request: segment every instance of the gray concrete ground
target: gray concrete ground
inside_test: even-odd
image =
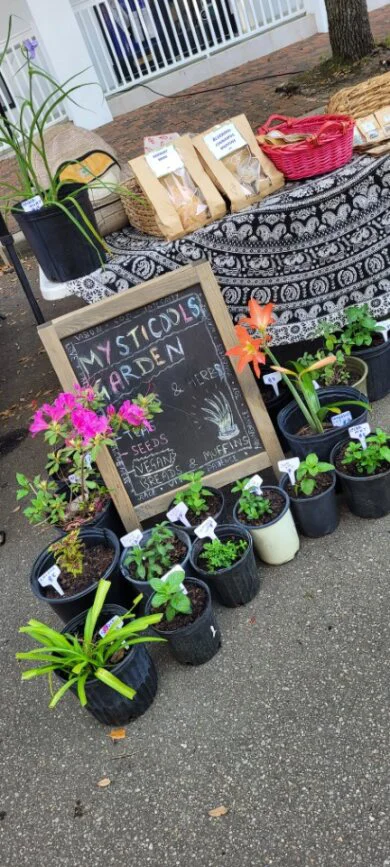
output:
[[[304,540],[296,560],[280,568],[263,567],[261,592],[249,606],[239,610],[217,609],[223,633],[223,648],[209,664],[194,670],[181,667],[170,658],[165,647],[154,652],[159,670],[159,693],[149,713],[127,728],[127,739],[113,744],[107,731],[79,708],[73,696],[66,697],[54,712],[47,709],[48,689],[44,679],[22,684],[14,652],[29,645],[16,631],[31,616],[57,623],[29,592],[30,563],[50,537],[30,528],[15,506],[14,471],[39,471],[43,464],[42,440],[22,439],[0,460],[1,524],[8,536],[0,552],[2,603],[0,645],[3,650],[0,688],[2,765],[0,795],[0,862],[3,867],[64,867],[137,865],[227,867],[390,867],[388,683],[390,518],[368,523],[353,517],[343,507],[341,524],[335,535],[316,541]],[[8,316],[0,325],[1,355],[0,373],[2,434],[27,426],[32,399],[49,400],[57,381],[41,348],[30,312],[12,274],[0,277],[0,311]],[[390,399],[375,406],[374,420],[389,426]],[[48,319],[80,303],[42,304]],[[220,818],[210,818],[207,811],[223,804],[229,812]],[[96,783],[107,775],[112,784],[101,790]]]

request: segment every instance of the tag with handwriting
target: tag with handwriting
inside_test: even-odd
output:
[[[213,541],[217,538],[215,533],[215,529],[218,523],[211,517],[207,517],[195,530],[195,534],[201,539],[207,537],[211,538]]]
[[[366,437],[370,432],[371,429],[369,423],[361,423],[363,424],[356,425],[349,428],[349,436],[353,439],[358,439],[360,442],[364,450],[367,448]]]
[[[142,539],[143,535],[142,531],[140,529],[136,529],[126,534],[119,539],[124,548],[129,548],[134,547],[138,545]]]
[[[102,626],[98,633],[103,639],[111,627],[115,624],[116,628],[120,629],[123,625],[123,621],[118,615],[114,615],[113,617]]]
[[[390,318],[388,319],[377,322],[378,329],[383,333],[384,340],[387,341],[389,337],[390,325]]]
[[[43,202],[41,196],[37,195],[32,198],[27,200],[22,201],[22,207],[25,212],[30,212],[37,211],[43,208]]]
[[[186,517],[188,511],[188,507],[184,502],[180,502],[167,512],[166,515],[169,521],[176,522],[180,522],[187,527],[191,527],[190,523]]]
[[[352,415],[350,411],[346,411],[335,415],[331,417],[331,422],[333,426],[337,428],[339,427],[343,427],[351,422],[353,419]]]
[[[38,580],[39,584],[43,587],[51,586],[57,591],[60,596],[64,596],[64,592],[61,586],[58,581],[58,578],[61,573],[60,569],[57,565],[53,565],[53,566],[40,576],[39,575]]]
[[[295,473],[298,468],[300,464],[300,460],[297,456],[292,458],[286,459],[278,462],[278,468],[282,471],[287,472],[291,484],[294,485],[295,483]]]
[[[162,576],[160,580],[164,583],[169,577],[171,574],[179,572],[182,573],[182,577],[184,581],[185,576],[185,572],[183,568],[179,566],[173,566],[169,571]],[[183,583],[182,582],[179,586],[181,590],[182,590],[184,595],[188,595],[188,592]]]
[[[263,376],[263,380],[265,384],[272,386],[276,396],[279,396],[279,388],[278,384],[282,379],[282,375],[278,372],[272,372],[274,373],[267,374]]]
[[[263,479],[257,474],[250,478],[246,484],[244,489],[249,491],[258,495],[262,495],[262,485]]]

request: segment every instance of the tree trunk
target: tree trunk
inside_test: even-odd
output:
[[[333,56],[336,60],[345,61],[355,61],[361,59],[372,51],[375,45],[370,26],[367,5],[367,0],[325,0],[329,26],[329,35]]]

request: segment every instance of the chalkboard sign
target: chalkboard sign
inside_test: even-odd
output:
[[[126,526],[130,529],[142,519],[165,509],[182,483],[179,478],[181,473],[191,470],[204,470],[210,484],[220,485],[276,462],[281,456],[280,448],[252,375],[248,370],[238,381],[234,368],[226,355],[226,349],[237,341],[217,283],[208,264],[185,268],[137,287],[107,300],[59,318],[38,330],[63,386],[69,388],[77,380],[81,385],[98,384],[109,403],[119,406],[124,400],[153,391],[161,401],[164,412],[153,419],[153,431],[137,435],[127,431],[118,437],[116,446],[99,457],[99,468]]]

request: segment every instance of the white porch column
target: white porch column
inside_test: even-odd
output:
[[[58,82],[62,83],[71,76],[86,69],[82,75],[78,76],[74,83],[98,82],[98,78],[73,11],[70,0],[26,0],[37,30],[37,39],[41,39],[53,70],[54,76]],[[65,105],[68,116],[75,124],[88,129],[94,129],[112,120],[112,115],[99,83],[84,87],[72,95],[80,107],[67,100]]]
[[[314,14],[316,22],[318,32],[328,32],[328,22],[326,8],[324,0],[305,0],[306,4],[306,9],[307,13]]]

